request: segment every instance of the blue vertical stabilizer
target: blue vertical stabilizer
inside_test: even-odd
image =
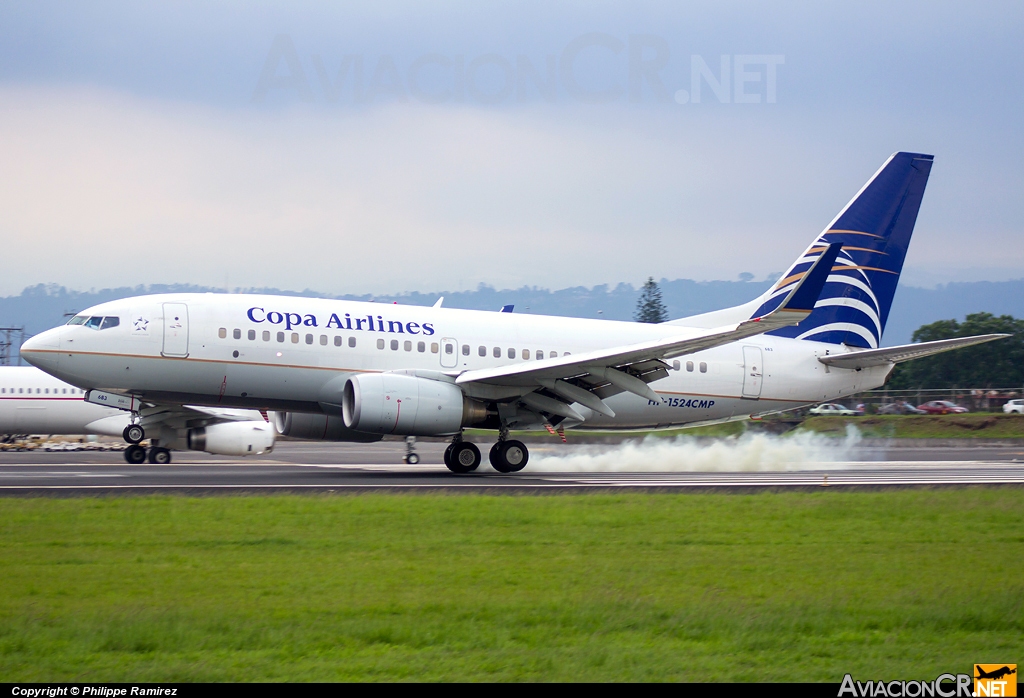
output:
[[[899,152],[893,155],[797,260],[780,280],[762,298],[755,316],[763,315],[775,309],[816,260],[834,243],[842,243],[842,248],[811,315],[796,326],[783,328],[769,334],[862,347],[878,347],[893,299],[933,161],[932,155]]]

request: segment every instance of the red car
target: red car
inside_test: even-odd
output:
[[[953,414],[966,413],[970,410],[949,401],[939,401],[931,401],[918,406],[918,409],[929,414]]]

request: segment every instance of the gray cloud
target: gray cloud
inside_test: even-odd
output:
[[[1022,142],[1019,135],[1021,57],[1013,35],[1022,18],[1019,3],[996,4],[971,9],[952,3],[807,8],[800,4],[650,4],[619,9],[529,4],[492,8],[475,5],[308,4],[286,9],[240,4],[41,4],[0,7],[0,211],[0,232],[10,257],[24,262],[5,270],[0,293],[48,280],[79,287],[165,282],[312,287],[335,293],[530,284],[558,287],[660,277],[733,278],[742,270],[762,276],[784,267],[890,153],[901,148],[932,152],[938,157],[907,266],[929,273],[1010,273],[1024,262],[1019,236]],[[276,39],[289,39],[307,91],[271,86],[254,102]],[[761,103],[736,103],[737,56],[779,56],[776,102],[769,104],[766,68],[748,87]],[[732,84],[722,100],[705,81],[701,103],[673,99],[678,89],[691,91],[695,55],[719,78],[720,56],[727,56]],[[526,65],[543,85],[555,73],[553,93],[521,79]],[[290,59],[274,63],[275,75],[292,75]],[[584,44],[567,74],[563,66],[583,36]],[[362,62],[362,96],[356,94],[356,62]]]

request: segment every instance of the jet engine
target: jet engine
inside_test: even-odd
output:
[[[275,440],[275,431],[271,424],[261,421],[235,421],[215,424],[205,427],[189,429],[187,433],[187,445],[190,450],[203,451],[215,454],[239,456],[256,455],[272,451]]]
[[[310,413],[272,412],[275,425],[279,434],[293,438],[327,441],[369,443],[379,441],[384,437],[380,435],[356,432],[346,427],[341,417]]]
[[[402,374],[378,373],[357,375],[346,380],[343,394],[342,409],[345,426],[351,429],[378,434],[395,434],[421,436],[453,434],[459,432],[462,427],[483,422],[488,418],[485,404],[466,397],[458,386],[452,383]]]

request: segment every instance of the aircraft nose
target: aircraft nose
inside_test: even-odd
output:
[[[56,368],[59,358],[61,328],[54,328],[31,337],[22,344],[20,351],[22,357],[31,364],[44,370]]]

